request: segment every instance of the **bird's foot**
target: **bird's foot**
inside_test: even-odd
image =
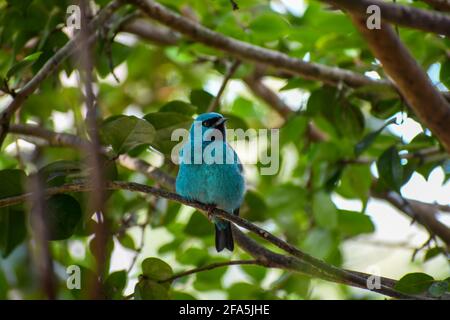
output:
[[[208,217],[208,219],[211,223],[213,218],[214,217],[214,213],[213,212],[216,207],[216,205],[208,205],[207,213]]]

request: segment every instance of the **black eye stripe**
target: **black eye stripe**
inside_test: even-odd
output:
[[[202,122],[202,126],[206,127],[210,127],[220,119],[220,117],[216,117],[209,119]]]

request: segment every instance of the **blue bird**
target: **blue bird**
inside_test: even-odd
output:
[[[225,123],[227,119],[218,113],[211,112],[198,115],[190,128],[188,141],[182,147],[180,151],[180,166],[176,181],[176,191],[184,198],[201,202],[210,206],[208,216],[213,208],[219,208],[231,214],[238,215],[240,207],[244,199],[245,185],[242,166],[236,153],[226,141],[226,134]],[[212,218],[215,225],[215,244],[217,252],[227,249],[233,251],[234,245],[230,222],[217,218]]]

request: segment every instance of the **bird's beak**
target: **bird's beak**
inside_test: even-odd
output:
[[[226,118],[221,118],[215,122],[213,126],[214,127],[218,127],[225,123],[228,119]]]

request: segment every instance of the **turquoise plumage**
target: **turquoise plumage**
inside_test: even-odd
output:
[[[182,147],[180,153],[180,166],[176,181],[176,192],[187,199],[201,202],[223,210],[229,213],[238,215],[240,207],[243,201],[245,190],[245,183],[242,170],[242,166],[236,153],[226,142],[225,118],[219,113],[212,112],[199,115],[192,124],[188,141]],[[234,246],[230,223],[221,219],[214,218],[215,229],[216,231],[215,242],[218,253],[225,248],[233,252]]]

